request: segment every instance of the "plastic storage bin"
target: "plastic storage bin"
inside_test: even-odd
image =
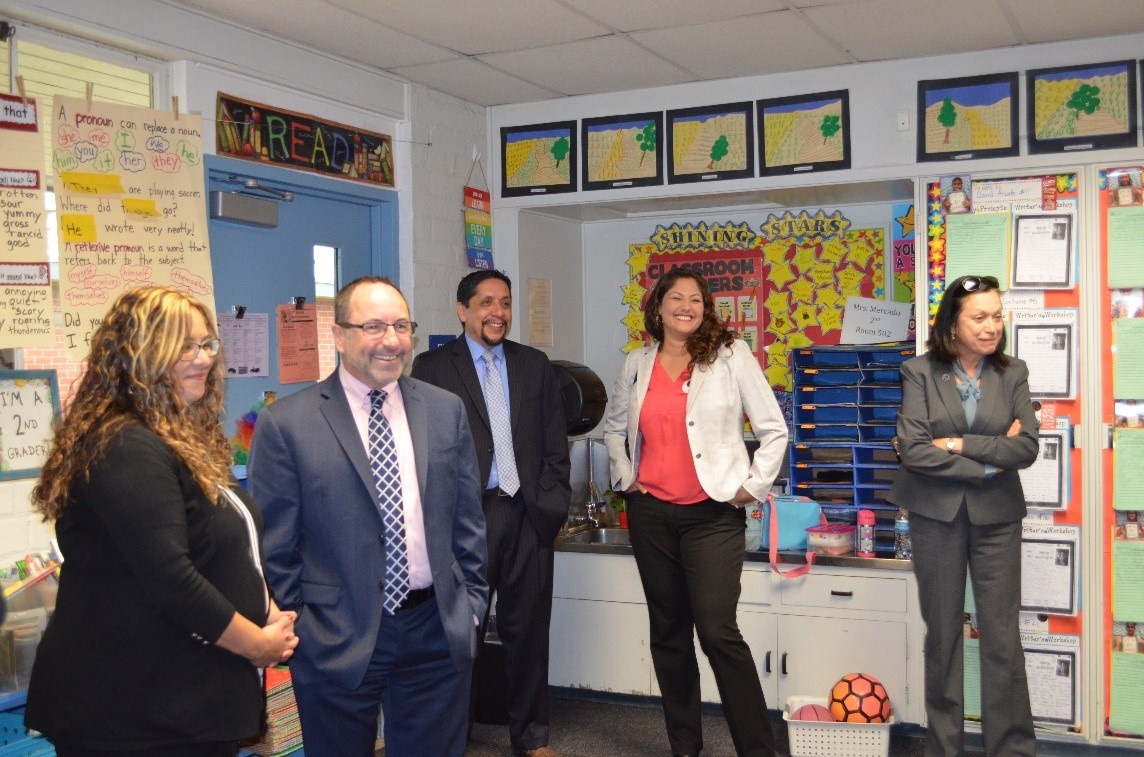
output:
[[[808,551],[829,556],[841,556],[854,553],[854,536],[855,526],[841,523],[829,523],[807,528]]]
[[[787,699],[782,717],[786,721],[790,753],[792,757],[883,757],[889,754],[890,738],[890,728],[894,721],[893,715],[886,724],[872,724],[793,720],[790,715],[805,704],[827,705],[827,699],[816,697],[792,696]]]

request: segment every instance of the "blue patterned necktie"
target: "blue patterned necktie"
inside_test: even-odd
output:
[[[371,411],[368,426],[369,440],[368,454],[378,496],[379,508],[382,517],[386,544],[386,563],[384,608],[390,615],[394,614],[410,590],[400,474],[393,434],[390,425],[381,410],[387,394],[379,390],[370,390]]]
[[[500,374],[496,367],[496,355],[490,350],[486,350],[482,357],[485,362],[485,399],[489,417],[494,444],[499,485],[500,489],[513,496],[519,488],[519,478],[515,461],[508,408],[505,400]]]

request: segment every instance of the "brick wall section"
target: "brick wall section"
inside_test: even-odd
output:
[[[487,126],[484,108],[415,84],[411,88],[410,120],[412,125],[413,156],[412,201],[413,210],[413,272],[402,271],[402,287],[408,292],[412,290],[413,317],[419,324],[415,346],[417,352],[426,350],[428,334],[458,334],[460,330],[455,307],[456,285],[469,271],[465,255],[463,220],[463,188],[467,183],[488,190],[489,163],[497,156],[481,155],[483,170],[473,167],[473,151],[485,152]]]

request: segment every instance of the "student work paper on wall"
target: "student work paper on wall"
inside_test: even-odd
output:
[[[1072,726],[1079,724],[1080,637],[1073,635],[1022,632],[1021,637],[1033,719],[1040,725]],[[967,717],[981,718],[980,638],[973,636],[963,640],[964,678],[964,710]]]
[[[48,344],[54,342],[53,308],[46,240],[46,216],[44,194],[44,162],[38,105],[36,99],[0,94],[0,288],[5,294],[0,300],[0,348],[19,347]]]
[[[91,333],[119,293],[143,285],[170,285],[196,296],[213,312],[214,304],[202,164],[201,119],[193,115],[101,103],[57,96],[53,103],[53,161],[57,176],[61,311],[65,342],[73,361],[85,358]]]
[[[947,217],[946,281],[951,282],[962,275],[995,276],[1003,289],[1007,289],[1010,233],[1010,215],[1006,213],[976,213],[971,214],[953,215]]]

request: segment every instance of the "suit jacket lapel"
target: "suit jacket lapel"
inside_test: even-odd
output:
[[[933,367],[932,376],[940,398],[956,428],[963,434],[968,430],[965,414],[965,410],[956,387],[956,378],[950,366],[934,363]]]
[[[690,412],[693,404],[699,394],[699,389],[709,375],[711,370],[711,366],[701,366],[692,364],[692,370],[691,377],[685,387],[685,392],[687,393],[686,406],[686,412]]]
[[[339,443],[376,504],[377,494],[372,472],[364,445],[336,371],[322,383],[322,396],[325,401],[321,409]]]
[[[491,428],[484,396],[466,336],[462,334],[447,347],[451,349],[451,356],[454,366],[463,386],[470,396],[472,403],[486,427]]]
[[[987,361],[983,361],[979,382],[981,398],[978,405],[974,423],[971,430],[981,428],[983,423],[987,422],[997,411],[1001,398],[1001,377],[998,371]]]
[[[523,414],[523,401],[513,401],[522,397],[526,394],[526,381],[529,377],[524,377],[517,345],[506,340],[503,342],[506,368],[508,376],[509,392],[508,400],[510,415],[510,425],[515,436]],[[539,380],[539,377],[530,377],[534,380]]]
[[[427,492],[429,439],[428,441],[428,409],[421,393],[409,378],[402,376],[398,381],[400,389],[415,455],[419,492]]]

